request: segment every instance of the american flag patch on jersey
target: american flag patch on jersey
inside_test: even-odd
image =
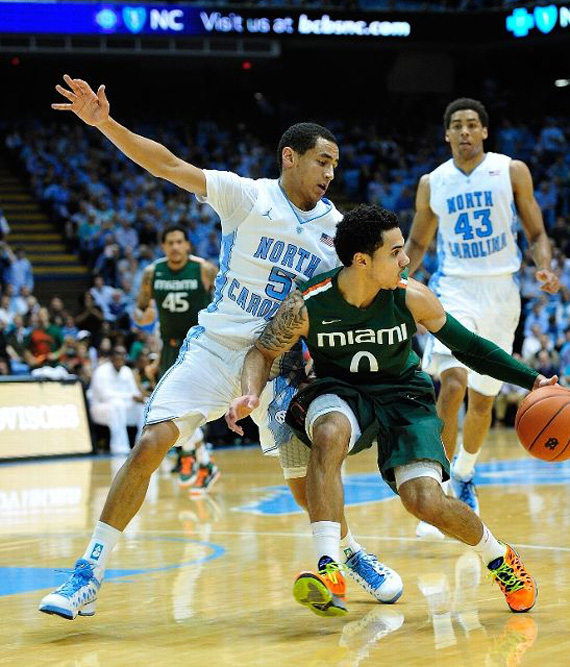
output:
[[[334,247],[334,241],[333,237],[330,236],[323,232],[320,238],[320,241],[330,247]]]

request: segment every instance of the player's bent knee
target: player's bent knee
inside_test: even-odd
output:
[[[178,428],[171,422],[162,422],[157,424],[147,425],[144,429],[142,434],[132,451],[129,460],[130,464],[152,472],[158,467],[168,451],[176,441],[178,437]]]
[[[446,400],[457,401],[463,401],[467,387],[467,375],[463,369],[450,369],[441,374],[441,388],[440,392],[445,396]]]
[[[441,503],[444,498],[440,484],[436,480],[426,477],[421,477],[407,481],[402,484],[398,490],[402,503],[407,511],[419,519],[427,522],[436,526],[441,516]]]
[[[351,428],[350,423],[345,416],[337,413],[331,413],[318,418],[315,423],[313,429],[313,444],[312,449],[314,454],[319,456],[324,455],[331,457],[344,459],[347,452],[351,433]]]

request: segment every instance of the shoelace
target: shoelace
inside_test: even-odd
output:
[[[93,577],[93,572],[91,567],[85,565],[73,570],[55,570],[58,572],[67,573],[72,575],[69,580],[62,585],[57,591],[60,594],[71,594],[75,593],[78,586],[80,587],[89,584],[89,583]]]
[[[340,563],[332,562],[326,564],[325,567],[319,570],[319,574],[328,576],[330,579],[332,584],[336,585],[339,581],[338,576],[341,575],[342,577],[342,572],[346,567]]]
[[[365,565],[369,567],[377,574],[383,577],[385,577],[387,573],[385,568],[381,565],[375,557],[368,553],[364,553],[360,555],[360,561],[365,563]]]
[[[525,587],[526,581],[522,581],[521,579],[528,579],[528,575],[525,574],[517,559],[515,557],[515,567],[509,565],[505,560],[497,570],[491,570],[487,576],[492,578],[508,593],[513,593]],[[515,571],[515,570],[519,570],[520,579]]]

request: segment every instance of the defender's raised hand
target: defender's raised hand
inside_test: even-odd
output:
[[[67,73],[63,78],[69,89],[67,89],[60,85],[56,85],[56,89],[61,95],[67,99],[71,103],[55,103],[50,106],[55,110],[64,111],[71,111],[87,124],[93,126],[98,126],[105,122],[109,119],[109,112],[110,106],[105,94],[105,85],[100,85],[96,94],[92,89],[85,81],[78,79],[72,79]]]

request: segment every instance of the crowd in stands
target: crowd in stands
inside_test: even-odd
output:
[[[146,396],[154,386],[155,362],[159,346],[156,332],[142,331],[133,324],[132,314],[144,268],[160,255],[159,234],[164,225],[176,223],[186,226],[196,254],[217,262],[221,233],[220,220],[211,208],[179,189],[140,170],[99,134],[77,124],[23,123],[6,136],[4,145],[28,176],[32,191],[56,224],[64,230],[70,246],[92,270],[93,286],[81,296],[79,304],[64,303],[55,295],[48,304],[40,304],[34,296],[33,274],[23,248],[10,249],[9,243],[9,221],[0,222],[0,282],[0,374],[29,372],[46,367],[59,367],[79,376],[87,386],[94,371],[117,345],[125,348]],[[549,117],[538,128],[504,121],[494,133],[493,149],[524,160],[531,167],[537,197],[553,247],[553,262],[564,288],[554,297],[539,292],[529,251],[522,240],[523,264],[520,275],[524,321],[515,348],[529,364],[547,375],[557,372],[564,384],[570,385],[570,154],[567,148],[570,132],[569,122]],[[418,140],[402,135],[383,136],[373,127],[345,126],[338,122],[329,124],[339,139],[341,156],[333,197],[341,206],[360,201],[375,202],[399,212],[405,233],[413,217],[415,191],[419,177],[448,158],[448,149],[441,139],[441,128],[435,126]],[[140,126],[136,130],[156,138],[186,160],[215,169],[227,169],[252,178],[276,175],[274,149],[242,127],[238,131],[210,120],[198,123],[192,135],[187,128],[170,123],[167,130]],[[437,255],[433,246],[416,276],[426,282],[437,269]],[[507,386],[503,392],[512,396],[514,389]]]

